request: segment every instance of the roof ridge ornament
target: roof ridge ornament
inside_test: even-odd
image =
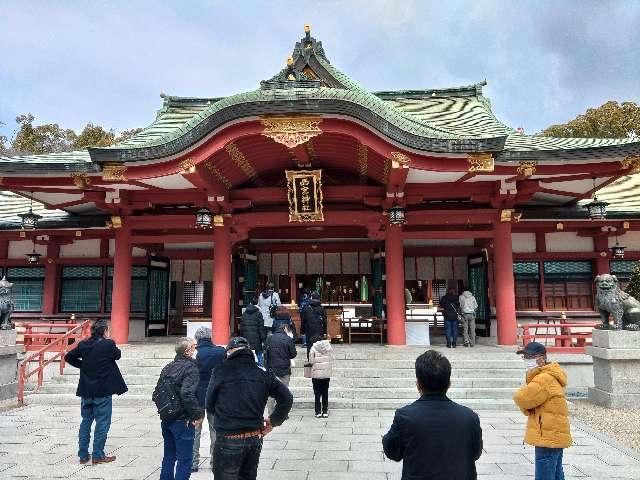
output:
[[[259,83],[262,90],[296,88],[318,88],[322,85],[320,81],[309,77],[300,69],[296,67],[296,63],[293,56],[288,56],[286,67],[269,80],[264,80]]]
[[[312,54],[322,57],[322,59],[330,63],[327,57],[322,46],[322,42],[317,40],[311,36],[311,28],[310,24],[304,24],[304,30],[305,36],[298,42],[296,42],[293,53],[293,57],[294,61],[297,61],[299,57],[303,57],[305,61],[307,65]]]

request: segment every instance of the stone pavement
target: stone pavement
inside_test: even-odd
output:
[[[115,406],[112,426],[107,445],[107,452],[117,455],[117,463],[95,466],[80,466],[76,455],[79,408],[71,406],[50,406],[37,404],[0,413],[0,478],[7,480],[17,478],[39,480],[58,478],[120,480],[158,479],[162,450],[162,441],[158,420],[153,407]],[[310,480],[330,478],[334,480],[391,480],[401,478],[401,465],[383,458],[380,438],[392,421],[393,410],[333,410],[329,419],[316,419],[309,410],[294,410],[290,419],[265,439],[259,471],[259,479]],[[484,452],[477,465],[480,479],[501,480],[534,478],[533,448],[523,445],[524,418],[517,412],[480,411],[484,441]],[[575,423],[573,427],[575,446],[565,452],[565,473],[567,479],[640,479],[640,461]],[[203,433],[202,448],[202,469],[190,477],[195,480],[212,478],[208,465],[208,434]]]

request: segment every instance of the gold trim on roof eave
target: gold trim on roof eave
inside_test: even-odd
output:
[[[483,152],[485,153],[473,153],[467,155],[467,159],[469,166],[468,171],[469,173],[478,172],[494,172],[494,161],[493,157],[491,153]]]
[[[320,126],[322,119],[316,116],[307,116],[285,117],[273,116],[271,117],[265,117],[261,118],[261,122],[264,127],[262,134],[289,148],[293,148],[306,142],[322,133]]]

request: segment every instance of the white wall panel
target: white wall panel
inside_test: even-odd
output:
[[[32,252],[33,248],[33,242],[30,240],[25,240],[21,241],[10,241],[8,251],[8,259],[24,259],[26,264],[26,259],[25,255]],[[46,246],[36,244],[35,248],[36,252],[46,257]]]
[[[512,244],[513,252],[520,253],[531,253],[536,251],[536,237],[535,233],[512,233]]]
[[[580,237],[574,232],[554,232],[545,234],[546,244],[546,248],[548,252],[593,252],[594,248],[593,239],[590,237]]]
[[[100,254],[100,239],[90,239],[86,240],[76,240],[71,244],[60,246],[60,257],[71,257],[94,258],[99,258]]]
[[[627,247],[627,251],[640,251],[640,231],[629,231],[624,234],[618,237],[619,244]],[[608,238],[609,246],[615,245],[616,240],[614,236]]]

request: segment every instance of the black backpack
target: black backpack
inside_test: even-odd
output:
[[[161,420],[169,422],[179,419],[182,414],[182,407],[180,393],[180,388],[175,379],[168,375],[161,375],[152,395],[152,399],[156,406]]]

